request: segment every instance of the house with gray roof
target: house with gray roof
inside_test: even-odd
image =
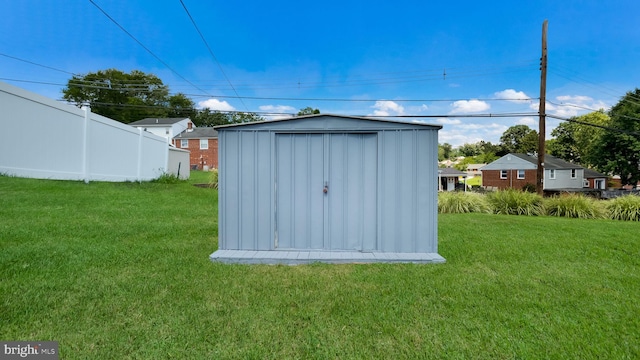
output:
[[[521,189],[529,184],[535,186],[537,177],[537,156],[525,154],[510,153],[491,163],[481,168],[482,174],[482,183],[484,188],[491,189],[505,189],[510,188]],[[556,157],[546,154],[543,165],[544,169],[543,190],[560,190],[575,191],[590,187],[590,183],[585,175],[585,168],[578,164],[573,164]],[[589,173],[587,174],[596,175],[595,179],[601,180],[606,179],[606,175]],[[603,184],[600,180],[593,183],[599,186]]]
[[[438,168],[438,172],[439,186],[438,191],[452,191],[456,190],[456,187],[459,187],[459,180],[462,176],[463,182],[463,189],[467,190],[465,184],[467,176],[467,173],[458,170],[454,168]]]
[[[191,168],[195,170],[207,170],[213,168],[218,169],[218,133],[213,127],[201,127],[197,128],[192,128],[182,132],[173,138],[173,145],[178,148],[184,149],[190,151],[190,160]]]

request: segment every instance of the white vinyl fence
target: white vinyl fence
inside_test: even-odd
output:
[[[165,173],[170,173],[167,169],[180,167],[180,178],[189,178],[189,157],[187,152],[185,161],[184,150],[170,149],[167,139],[93,113],[88,109],[79,109],[74,106],[61,103],[5,83],[0,82],[0,160],[0,173],[14,176],[34,178],[94,181],[142,181],[155,179]]]

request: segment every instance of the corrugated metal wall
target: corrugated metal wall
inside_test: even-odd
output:
[[[437,252],[437,127],[432,128],[407,124],[379,124],[373,121],[362,126],[362,120],[345,120],[342,127],[335,125],[342,122],[328,116],[331,126],[327,131],[307,130],[297,120],[291,120],[291,127],[285,122],[252,126],[219,129],[220,160],[219,235],[219,249],[241,250],[314,249],[395,252]],[[326,127],[317,118],[314,127]],[[327,194],[321,193],[325,185],[329,185]]]

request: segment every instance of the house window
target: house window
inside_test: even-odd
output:
[[[549,177],[550,179],[554,179],[556,178],[555,169],[550,169],[549,172]]]
[[[183,148],[188,148],[189,144],[187,143],[189,143],[188,139],[181,139],[180,142],[180,147]]]
[[[574,179],[576,178],[577,174],[577,170],[575,169],[571,169],[571,178]]]
[[[507,179],[507,170],[501,170],[500,173],[500,179]]]
[[[208,149],[208,139],[200,139],[200,149],[203,150]]]
[[[525,171],[523,170],[518,170],[517,173],[517,179],[525,179]]]

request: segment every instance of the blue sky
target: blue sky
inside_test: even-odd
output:
[[[537,110],[540,82],[539,63],[543,20],[548,19],[549,71],[547,81],[547,113],[567,117],[614,105],[626,92],[640,86],[640,27],[637,22],[640,2],[634,0],[590,1],[333,1],[183,1],[214,54],[213,59],[179,0],[93,1],[162,61],[155,58],[111,21],[91,1],[23,0],[0,3],[0,80],[55,99],[61,99],[61,90],[71,76],[113,67],[125,71],[136,69],[158,75],[172,91],[186,93],[198,104],[220,110],[293,113],[309,105],[326,113],[353,115],[405,115],[436,116],[419,120],[443,125],[438,141],[456,146],[481,140],[497,143],[501,134],[511,125],[522,124],[538,129]],[[475,118],[468,115],[518,113],[514,118]],[[560,121],[548,118],[547,133]],[[58,71],[28,62],[66,71]]]

